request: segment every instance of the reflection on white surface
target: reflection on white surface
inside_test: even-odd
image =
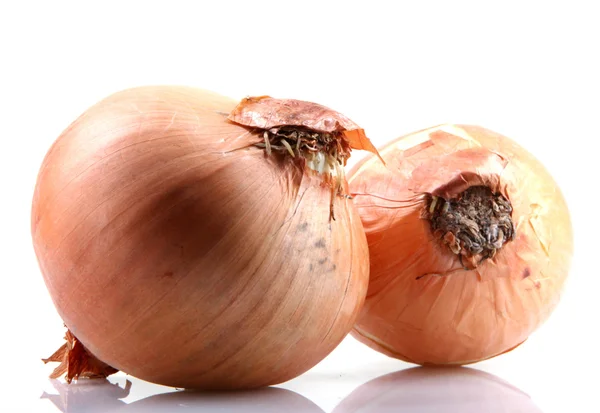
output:
[[[56,380],[49,380],[59,394],[52,394],[44,392],[40,398],[50,400],[61,412],[67,413],[84,412],[92,413],[96,412],[113,411],[127,404],[121,400],[129,395],[132,384],[128,379],[124,387],[112,383],[105,379],[85,379],[69,384]]]
[[[65,413],[76,413],[117,412],[121,413],[144,412],[163,412],[182,411],[231,413],[235,412],[262,413],[280,412],[291,413],[324,413],[318,406],[304,397],[290,390],[279,388],[267,388],[250,391],[228,392],[208,392],[174,391],[154,395],[129,403],[122,400],[128,396],[133,385],[128,380],[123,388],[106,380],[82,380],[76,383],[68,384],[52,379],[52,384],[59,394],[49,394],[45,392],[41,397],[49,400],[61,411]]]
[[[319,407],[304,397],[289,390],[278,388],[266,388],[252,391],[228,393],[199,393],[183,391],[167,393],[153,396],[132,403],[117,412],[129,413],[134,412],[170,412],[176,410],[184,410],[207,413],[211,412],[228,413],[233,412],[280,413],[284,411],[288,413],[324,413]]]
[[[381,376],[357,388],[334,409],[333,413],[397,413],[401,412],[422,413],[430,412],[441,413],[498,413],[502,412],[519,413],[541,413],[540,409],[536,406],[528,395],[494,375],[471,368],[461,367],[445,367],[441,368],[417,367]]]
[[[401,412],[422,413],[498,413],[502,412],[519,413],[542,413],[527,394],[494,375],[473,368],[461,367],[434,368],[430,367],[416,367],[380,376],[356,388],[333,409],[333,413],[397,413]],[[199,392],[176,390],[141,381],[132,378],[119,385],[105,379],[83,380],[69,384],[56,380],[50,381],[58,394],[44,393],[41,402],[51,409],[53,404],[62,413],[137,412],[160,412],[185,411],[231,413],[236,412],[259,413],[325,413],[321,408],[307,398],[291,390],[274,387],[250,391],[228,392]],[[316,383],[310,380],[303,392],[310,393]],[[329,394],[330,390],[324,388],[325,393]],[[168,392],[156,394],[164,389]]]

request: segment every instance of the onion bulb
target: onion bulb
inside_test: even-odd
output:
[[[387,167],[371,156],[358,163],[349,173],[349,186],[367,234],[370,257],[370,281],[366,300],[352,333],[355,338],[373,348],[390,356],[417,364],[467,364],[489,358],[510,350],[524,342],[549,316],[557,304],[568,273],[572,252],[572,228],[566,203],[554,180],[540,162],[511,139],[481,127],[447,124],[420,131],[395,140],[380,150]]]
[[[368,277],[368,254],[364,230],[348,194],[343,168],[352,148],[373,149],[361,128],[340,114],[317,104],[265,97],[244,99],[240,104],[216,94],[192,88],[163,86],[130,89],[114,94],[94,105],[65,130],[48,152],[39,173],[33,201],[32,231],[35,250],[49,293],[68,330],[66,345],[45,361],[60,361],[54,376],[66,373],[68,381],[85,376],[105,376],[119,370],[145,380],[175,387],[203,389],[253,388],[287,381],[309,369],[330,353],[351,329],[366,292]]]

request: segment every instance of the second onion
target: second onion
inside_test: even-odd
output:
[[[560,189],[542,164],[511,139],[484,128],[466,125],[441,125],[398,138],[379,151],[388,166],[383,165],[373,156],[356,165],[349,175],[350,188],[366,231],[370,253],[370,282],[366,300],[353,333],[358,340],[390,356],[420,364],[466,364],[492,357],[516,347],[547,319],[557,304],[569,270],[573,239],[569,213]]]

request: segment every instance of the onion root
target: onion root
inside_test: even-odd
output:
[[[432,195],[427,209],[432,231],[440,237],[453,253],[458,256],[465,269],[474,269],[484,260],[495,256],[496,252],[515,237],[515,227],[511,218],[512,207],[510,201],[500,194],[492,192],[488,186],[472,186],[454,198],[446,200],[443,198]]]

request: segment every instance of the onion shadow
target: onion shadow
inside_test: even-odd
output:
[[[542,413],[527,394],[496,376],[471,367],[415,367],[378,377],[358,387],[336,406],[332,413],[399,413],[403,412],[420,413],[498,413],[502,412],[521,413]]]
[[[59,394],[53,394],[43,393],[42,398],[49,399],[62,413],[77,413],[116,412],[123,413],[142,412],[153,413],[185,411],[204,413],[212,412],[227,413],[241,412],[248,413],[324,413],[322,409],[305,397],[290,390],[274,387],[268,387],[249,391],[203,392],[184,390],[175,390],[164,393],[156,394],[128,403],[122,400],[129,395],[132,385],[128,379],[123,388],[105,379],[89,379],[68,384],[55,380],[51,380],[53,385]]]

